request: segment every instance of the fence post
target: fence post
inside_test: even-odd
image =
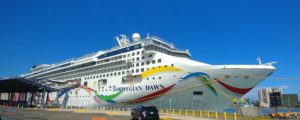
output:
[[[216,110],[215,115],[216,120],[218,119],[218,112]]]
[[[181,109],[179,109],[179,115],[181,115]]]
[[[237,120],[237,115],[235,111],[234,114],[234,120]]]
[[[175,115],[175,109],[173,109],[173,115]]]
[[[224,114],[224,120],[227,120],[227,116],[225,111]]]
[[[187,116],[187,108],[185,112],[186,116]]]
[[[195,116],[195,112],[193,108],[192,115],[194,118]]]
[[[202,118],[202,111],[200,109],[200,112],[199,115],[200,113],[199,117]]]
[[[207,117],[210,118],[210,113],[211,112],[207,111]]]

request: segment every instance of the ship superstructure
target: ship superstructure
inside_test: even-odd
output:
[[[170,101],[174,104],[172,108],[195,108],[220,110],[228,107],[232,98],[237,98],[242,96],[248,92],[260,82],[273,73],[275,69],[271,64],[251,65],[212,65],[192,60],[191,55],[188,50],[179,50],[172,44],[158,37],[148,35],[145,39],[140,39],[140,35],[136,33],[132,37],[132,42],[124,35],[117,36],[118,46],[108,50],[96,52],[76,59],[72,59],[54,64],[45,64],[32,67],[31,73],[24,75],[25,78],[35,80],[49,80],[64,84],[73,83],[80,84],[78,88],[58,93],[52,93],[49,97],[51,101],[61,105],[82,107],[87,106],[129,105],[142,104],[152,104],[161,107],[169,107]]]

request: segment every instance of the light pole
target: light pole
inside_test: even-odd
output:
[[[172,100],[170,98],[169,103],[169,108],[171,111],[172,107]]]

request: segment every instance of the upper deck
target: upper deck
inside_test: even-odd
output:
[[[127,37],[122,36],[124,37],[120,39],[117,39],[119,44],[119,45],[110,49],[102,51],[100,51],[89,54],[83,56],[78,58],[74,58],[50,65],[44,68],[41,68],[37,70],[31,71],[31,73],[21,76],[23,77],[27,77],[31,76],[42,75],[45,73],[47,73],[59,70],[64,71],[69,70],[64,68],[79,66],[75,68],[77,68],[88,67],[93,65],[98,61],[124,53],[132,51],[139,49],[144,49],[146,53],[147,52],[155,51],[178,57],[181,57],[190,58],[190,54],[188,50],[178,50],[173,44],[166,41],[158,37],[154,36],[148,36],[142,40],[134,38],[133,37],[133,41],[128,41]]]

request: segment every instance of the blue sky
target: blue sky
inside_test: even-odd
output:
[[[205,62],[212,64],[257,64],[256,57],[261,56],[264,62],[278,61],[276,65],[277,71],[271,76],[275,79],[268,79],[261,83],[258,88],[270,86],[283,86],[285,93],[294,93],[299,91],[300,80],[292,79],[278,80],[277,77],[300,78],[300,57],[299,53],[300,37],[300,0],[248,0],[224,1],[204,0],[200,1],[180,0],[154,0],[144,1],[138,0],[134,1],[130,0],[123,1],[107,0],[90,0],[84,1],[64,0],[50,0],[46,1],[40,0],[0,0],[0,7],[0,77],[12,76],[28,72],[31,66],[44,63],[53,63],[74,57],[78,57],[88,53],[109,48],[118,44],[113,37],[121,33],[131,36],[132,33],[139,32],[143,38],[147,33],[159,36],[175,44],[178,48],[185,49],[189,49],[192,54],[192,59]]]

